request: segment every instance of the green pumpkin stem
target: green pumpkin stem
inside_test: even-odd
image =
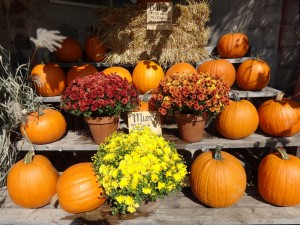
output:
[[[32,150],[28,152],[25,156],[23,160],[24,160],[24,164],[28,164],[32,162],[33,157],[35,154],[36,153]]]
[[[212,157],[216,160],[222,160],[223,158],[221,153],[222,147],[222,145],[218,144],[215,149],[214,152],[214,156]]]
[[[281,102],[285,93],[281,92],[276,96],[275,102],[276,101],[277,102]]]
[[[238,102],[240,101],[239,93],[233,92],[232,95],[233,101]]]
[[[43,108],[39,107],[38,110],[38,117],[44,115],[45,113],[44,114]]]
[[[289,160],[289,158],[290,158],[286,152],[286,150],[282,147],[277,147],[275,150],[279,152],[281,154],[281,158],[284,160]]]

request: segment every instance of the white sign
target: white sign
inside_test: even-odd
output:
[[[147,30],[171,30],[172,28],[172,18],[173,6],[173,2],[148,2],[147,5]]]

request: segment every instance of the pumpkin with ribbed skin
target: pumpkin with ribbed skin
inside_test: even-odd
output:
[[[31,72],[31,79],[38,94],[39,94],[44,97],[49,97],[58,96],[62,94],[66,87],[66,77],[64,72],[62,68],[57,64],[52,63],[48,63],[46,64],[39,64],[34,67]]]
[[[275,205],[280,206],[295,206],[300,204],[300,159],[293,155],[287,154],[284,148],[278,147],[275,152],[273,152],[265,156],[261,161],[258,168],[258,190],[261,196],[268,202]]]
[[[177,63],[173,64],[170,68],[169,67],[165,74],[165,76],[168,76],[176,72],[182,72],[193,73],[197,73],[197,71],[195,67],[189,63],[183,62],[179,62],[181,63]]]
[[[101,39],[101,38],[93,34],[91,34],[86,38],[85,43],[85,50],[87,57],[91,60],[95,62],[99,62],[103,61],[107,52],[107,48],[106,46]]]
[[[103,70],[102,72],[107,75],[111,74],[115,74],[127,79],[128,82],[132,83],[132,77],[130,72],[126,68],[117,66],[112,66],[114,67],[110,67]]]
[[[245,34],[241,33],[227,33],[220,37],[220,38],[217,45],[217,50],[219,54],[222,58],[240,58],[245,56],[249,49],[249,43],[248,38]]]
[[[264,61],[259,59],[248,59],[241,63],[239,67],[238,68],[236,75],[236,82],[238,86],[239,87],[244,90],[253,91],[259,91],[266,87],[269,83],[271,74],[270,73],[270,68],[268,64]]]
[[[192,163],[190,170],[190,181],[192,192],[200,202],[208,206],[218,208],[231,206],[241,199],[246,189],[246,174],[241,162],[237,158],[230,154],[221,150],[221,146],[218,144],[214,151],[205,152],[199,155]]]
[[[276,99],[270,99],[262,103],[258,108],[259,122],[259,126],[262,131],[270,135],[280,137],[287,137],[292,136],[299,132],[300,132],[300,104],[292,99],[287,98],[283,98],[284,94],[285,93],[281,93],[277,95]]]
[[[65,134],[67,125],[65,119],[62,114],[58,111],[54,109],[44,109],[44,110],[40,109],[38,111],[31,113],[26,117],[26,121],[20,125],[20,130],[23,136],[28,138],[33,144],[47,144],[58,140]]]
[[[82,77],[95,74],[98,71],[96,67],[90,64],[85,64],[83,65],[75,65],[73,66],[68,70],[66,80],[67,78],[67,85],[69,85],[74,79],[78,77]]]
[[[29,151],[23,159],[14,164],[10,170],[7,177],[7,190],[9,195],[11,199],[15,204],[25,208],[37,208],[42,207],[49,204],[51,199],[56,193],[56,184],[59,177],[59,173],[57,171],[53,166],[47,157],[40,155],[34,155],[34,151]]]
[[[67,212],[72,213],[76,213],[87,212],[95,209],[102,205],[106,200],[106,198],[99,196],[104,194],[103,190],[98,183],[96,175],[90,162],[81,162],[73,165],[66,169],[61,175],[57,183],[57,194],[59,202],[60,207]]]
[[[224,59],[214,59],[216,60],[211,60],[203,62],[197,69],[198,72],[210,73],[215,74],[223,78],[224,82],[226,82],[230,88],[232,86],[235,80],[236,75],[236,71],[233,65],[228,60]]]
[[[60,62],[75,62],[79,61],[82,57],[83,55],[83,51],[79,42],[76,40],[72,38],[65,38],[61,44],[61,48],[58,48],[54,53],[56,60]]]
[[[236,99],[234,100],[230,100],[230,104],[226,106],[224,110],[218,115],[215,121],[217,131],[223,136],[230,139],[241,139],[246,137],[250,135],[255,132],[258,126],[259,122],[259,118],[258,113],[254,105],[249,101],[244,99],[242,100]]]
[[[158,64],[152,61],[148,60],[143,60],[138,62],[134,68],[132,75],[132,80],[137,89],[141,91],[141,93],[145,93],[150,90],[153,89],[157,88],[160,82],[164,77],[164,72],[161,66]]]

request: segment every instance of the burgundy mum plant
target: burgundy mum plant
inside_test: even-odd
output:
[[[97,72],[95,75],[91,75],[76,79],[72,81],[61,96],[61,108],[67,112],[78,116],[82,115],[87,117],[98,116],[117,116],[122,113],[134,111],[139,105],[139,92],[132,83],[130,83],[125,79],[115,74],[107,75],[101,72]]]
[[[191,74],[193,73],[174,73],[173,75],[167,76],[163,79],[155,90],[149,102],[149,106],[151,110],[158,110],[162,116],[173,116],[180,113],[187,114],[194,114],[202,116],[206,119],[211,119],[215,117],[223,110],[225,106],[229,104],[229,95],[230,89],[228,85],[224,83],[223,79],[216,75],[207,73]]]

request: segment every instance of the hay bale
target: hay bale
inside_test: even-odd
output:
[[[105,62],[109,64],[135,64],[140,60],[148,59],[156,61],[161,65],[165,67],[178,62],[187,62],[194,64],[208,58],[208,54],[204,47],[207,46],[210,31],[206,24],[209,20],[210,10],[208,3],[204,1],[199,2],[195,0],[190,0],[186,5],[178,4],[174,4],[173,13],[173,23],[172,30],[147,30],[147,15],[145,6],[140,5],[120,8],[112,8],[108,10],[100,10],[96,12],[97,17],[95,29],[97,33],[111,50],[105,57]]]

